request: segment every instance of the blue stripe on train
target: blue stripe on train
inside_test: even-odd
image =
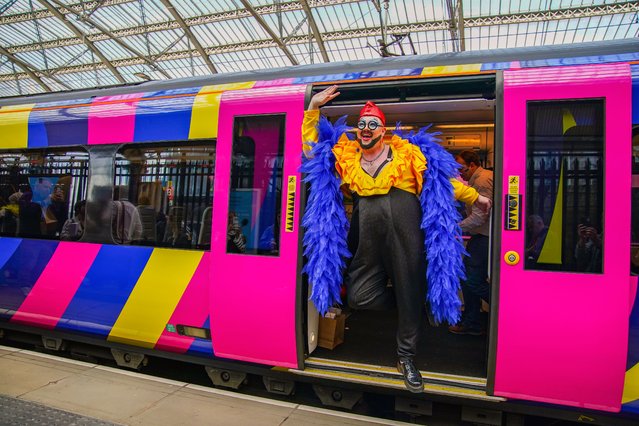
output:
[[[28,131],[29,129],[28,146],[31,147],[60,146],[77,145],[86,145],[88,138],[88,115],[90,107],[91,99],[79,99],[76,100],[40,103],[36,104],[29,116]],[[59,106],[66,106],[62,108],[39,110],[39,108],[56,107]]]
[[[188,139],[190,128],[192,109],[195,97],[201,88],[197,87],[146,93],[144,97],[139,101],[136,108],[134,142],[177,140],[184,140]],[[148,100],[151,98],[177,95],[191,95],[179,97]]]
[[[154,249],[146,247],[115,246],[103,245],[73,298],[59,322],[55,328],[93,333],[106,337],[110,332],[147,263]]]
[[[212,342],[207,340],[199,339],[195,339],[192,343],[187,352],[187,354],[200,356],[204,355],[208,357],[213,356]],[[210,328],[210,317],[208,317],[202,326],[202,328]]]
[[[0,269],[0,318],[10,318],[21,305],[49,262],[58,245],[58,241],[18,239],[21,242],[10,257]]]
[[[0,238],[0,267],[1,269],[14,253],[20,244],[23,239],[15,238]]]
[[[639,124],[639,65],[631,65],[632,85],[632,97],[631,101],[632,105],[632,124]]]

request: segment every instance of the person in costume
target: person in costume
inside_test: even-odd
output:
[[[307,161],[302,168],[310,185],[310,195],[302,224],[306,229],[304,240],[305,252],[309,259],[305,270],[313,287],[311,298],[320,312],[324,313],[333,303],[339,303],[340,268],[346,267],[343,259],[353,255],[344,275],[349,305],[356,309],[388,309],[396,305],[398,309],[397,351],[398,359],[397,367],[410,391],[419,392],[423,391],[423,380],[414,363],[422,318],[426,288],[427,266],[422,222],[448,222],[450,228],[458,228],[456,216],[449,221],[434,217],[440,210],[436,205],[445,203],[455,213],[454,199],[488,210],[492,201],[455,179],[444,178],[450,192],[430,193],[432,209],[427,215],[420,199],[424,188],[424,174],[429,165],[419,146],[395,134],[388,143],[384,143],[385,115],[373,102],[367,102],[360,114],[356,129],[356,137],[353,141],[346,136],[347,127],[340,120],[334,127],[325,119],[318,125],[320,118],[319,108],[340,94],[334,85],[313,96],[304,117],[302,133]],[[348,226],[344,212],[335,207],[342,200],[339,185],[344,185],[353,194],[353,212],[348,239],[352,253],[348,253],[343,232]],[[453,319],[458,317],[460,304],[456,293],[451,308]],[[454,257],[450,252],[433,253],[437,258]],[[445,233],[437,231],[428,237],[435,240]],[[454,293],[459,289],[459,280],[455,277],[453,288]],[[458,169],[456,165],[446,169],[451,176]],[[394,285],[387,288],[388,277]],[[441,270],[441,262],[433,262]]]

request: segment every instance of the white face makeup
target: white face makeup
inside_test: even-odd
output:
[[[379,118],[370,116],[364,116],[359,119],[357,126],[357,139],[360,145],[364,149],[369,149],[376,145],[383,137],[386,130]]]

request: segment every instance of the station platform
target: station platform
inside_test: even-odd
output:
[[[143,374],[6,346],[0,346],[0,425],[188,425],[240,425],[245,424],[269,426],[274,425],[290,426],[301,425],[407,425],[408,423],[375,418],[247,395],[229,391],[160,378]]]

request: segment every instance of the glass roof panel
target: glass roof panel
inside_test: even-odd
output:
[[[63,22],[36,0],[18,0],[0,15],[0,42],[10,56],[0,56],[0,97],[46,90],[28,76],[16,58],[29,64],[32,70],[51,72],[71,87],[93,87],[118,83],[117,79],[95,53],[88,51],[86,39],[114,64],[127,81],[140,81],[133,74],[143,72],[153,78],[168,78],[144,62],[140,55],[154,55],[151,59],[172,78],[208,74],[212,71],[200,57],[198,43],[208,53],[218,72],[229,72],[291,66],[290,53],[298,64],[323,63],[320,45],[312,33],[309,18],[298,0],[247,0],[274,34],[285,43],[286,48],[280,48],[272,37],[245,8],[242,0],[168,0],[191,30],[189,35],[160,0],[56,0],[69,7],[59,7],[49,0],[71,24]],[[528,0],[520,3],[495,0],[462,0],[460,10],[455,10],[457,2],[441,0],[394,0],[382,5],[381,14],[371,0],[307,0],[330,61],[346,61],[379,57],[380,24],[387,26],[387,50],[392,54],[409,54],[414,52],[419,54],[451,52],[461,49],[462,36],[466,50],[544,45],[639,37],[639,2],[603,0]],[[455,26],[461,13],[464,25],[463,34],[459,35]],[[54,91],[65,88],[53,80],[47,79]],[[68,26],[75,26],[87,39],[78,37]],[[394,41],[399,34],[409,34],[401,40]],[[137,51],[127,50],[123,43]]]

